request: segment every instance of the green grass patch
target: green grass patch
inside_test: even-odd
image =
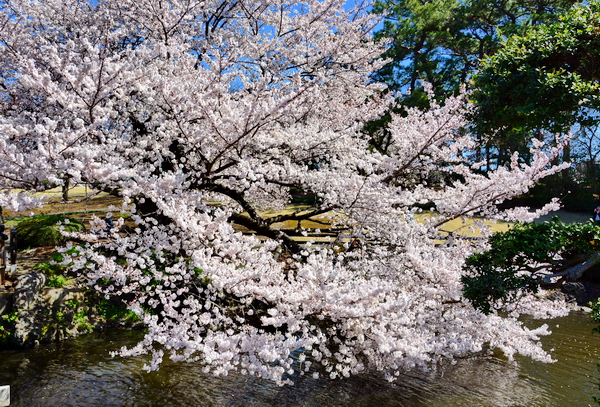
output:
[[[17,224],[16,228],[18,236],[17,246],[19,250],[33,247],[54,246],[63,244],[69,239],[60,233],[61,226],[68,232],[74,232],[85,231],[85,227],[82,221],[60,214],[54,215],[39,215],[24,219]]]

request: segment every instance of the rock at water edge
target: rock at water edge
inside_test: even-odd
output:
[[[0,386],[0,407],[8,407],[10,404],[10,386]]]

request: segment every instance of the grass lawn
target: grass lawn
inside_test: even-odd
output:
[[[69,201],[63,203],[61,189],[57,188],[42,193],[48,197],[48,203],[41,208],[32,211],[28,214],[16,213],[5,210],[4,214],[8,228],[14,226],[22,217],[32,214],[45,214],[68,213],[70,217],[86,222],[95,214],[101,217],[112,206],[119,208],[122,202],[120,198],[104,193],[100,193],[91,198],[85,199],[92,191],[85,187],[74,187],[69,192]],[[315,218],[315,221],[303,220],[300,226],[310,231],[320,229],[324,236],[318,237],[313,234],[307,237],[301,236],[293,237],[299,241],[306,241],[311,239],[319,241],[327,241],[332,238],[326,235],[328,215],[324,214]],[[445,224],[441,229],[463,236],[476,237],[481,235],[477,230],[472,230],[473,219],[456,219]],[[548,220],[553,216],[558,216],[562,221],[567,223],[587,221],[591,218],[589,214],[558,211],[540,218],[537,222]],[[311,208],[305,204],[291,204],[281,211],[263,211],[262,215],[268,217],[302,211]],[[495,232],[506,231],[511,227],[511,223],[499,221],[498,222],[486,220],[485,224],[489,225]],[[292,221],[286,221],[274,225],[280,229],[292,230],[298,228],[298,222]],[[426,212],[415,215],[415,221],[422,221],[432,214]],[[241,227],[235,227],[239,231],[248,232]]]
[[[7,227],[11,227],[18,223],[21,218],[25,216],[44,214],[69,214],[70,217],[84,221],[88,221],[93,214],[102,215],[97,212],[107,212],[110,206],[120,207],[122,200],[118,197],[112,196],[106,193],[100,193],[91,198],[85,199],[92,191],[84,187],[76,187],[70,190],[68,202],[63,202],[62,197],[61,188],[56,188],[40,194],[48,197],[47,203],[43,207],[24,213],[17,213],[6,210],[3,211]]]
[[[119,208],[122,202],[120,198],[105,193],[101,193],[89,199],[84,199],[91,191],[82,186],[71,189],[69,196],[70,202],[62,202],[62,195],[59,188],[45,192],[49,198],[46,205],[27,214],[4,211],[5,220],[8,227],[16,225],[23,217],[32,214],[52,214],[63,213],[81,221],[86,224],[93,215],[102,217],[113,206]],[[300,226],[309,232],[308,236],[303,236],[293,232],[298,228],[298,223],[294,221],[282,222],[274,226],[288,230],[295,240],[301,242],[312,241],[325,243],[334,241],[336,237],[335,233],[327,233],[328,214],[317,216],[314,221],[310,220],[303,220]],[[56,250],[52,247],[44,247],[24,250],[19,253],[19,267],[30,268],[39,262],[48,261],[51,254]],[[480,235],[477,230],[472,230],[473,219],[456,219],[442,226],[443,230],[465,236],[476,237]],[[563,211],[559,211],[539,219],[538,222],[548,220],[553,216],[558,216],[565,223],[579,222],[585,222],[590,219],[590,215]],[[293,204],[280,211],[268,211],[262,212],[263,215],[269,217],[287,213],[299,212],[310,208],[308,204]],[[512,223],[502,222],[484,221],[495,231],[507,231]],[[415,221],[421,221],[432,215],[427,212],[415,215]],[[249,232],[240,226],[234,225],[237,231]],[[441,239],[435,243],[441,243],[445,240]],[[317,228],[320,232],[316,233]]]

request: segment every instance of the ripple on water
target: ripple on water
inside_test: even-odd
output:
[[[404,374],[394,383],[388,383],[377,375],[362,375],[343,380],[314,379],[309,376],[299,377],[295,386],[278,387],[261,380],[236,374],[218,378],[203,373],[199,364],[182,364],[166,363],[159,372],[144,373],[141,369],[144,358],[119,359],[110,357],[108,353],[125,345],[131,345],[141,338],[137,332],[120,331],[88,336],[54,345],[41,346],[27,351],[0,351],[0,384],[11,384],[11,407],[52,406],[68,407],[155,406],[329,406],[468,407],[480,406],[573,407],[593,405],[593,395],[599,395],[596,384],[600,378],[595,366],[600,360],[600,334],[591,335],[592,325],[585,314],[573,314],[548,323],[554,330],[553,335],[542,339],[547,349],[555,348],[553,355],[559,362],[552,364],[543,364],[523,359],[518,366],[500,358],[486,357],[458,361],[455,365],[448,365],[429,373],[415,372]]]

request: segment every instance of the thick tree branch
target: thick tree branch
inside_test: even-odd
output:
[[[337,208],[333,206],[303,213],[301,213],[305,211],[300,211],[289,214],[284,214],[272,217],[265,219],[265,223],[272,224],[291,220],[294,221],[300,221],[309,219],[312,217],[327,213]]]
[[[300,245],[284,232],[273,228],[266,224],[250,218],[241,214],[232,214],[229,220],[254,231],[261,235],[272,239],[281,241],[286,250],[294,254],[300,253],[302,249]]]
[[[551,284],[551,279],[555,277],[565,277],[565,281],[573,281],[579,279],[585,271],[589,269],[595,265],[600,261],[600,253],[594,253],[584,262],[568,268],[565,270],[549,275],[544,276],[543,280],[542,280],[544,284]]]
[[[248,214],[248,216],[240,214],[233,214],[230,218],[231,221],[254,231],[259,234],[275,240],[280,240],[286,249],[292,253],[296,254],[301,251],[301,246],[287,235],[287,234],[280,230],[272,228],[272,224],[277,222],[272,221],[271,219],[267,220],[260,216],[255,210],[244,198],[240,193],[236,191],[217,184],[212,184],[209,189],[214,192],[218,192],[227,196],[239,203]]]

